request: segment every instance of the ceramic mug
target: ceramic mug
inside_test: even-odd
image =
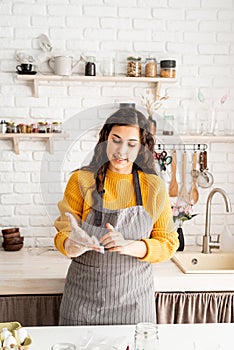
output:
[[[49,65],[52,69],[55,75],[68,76],[70,76],[77,65],[78,65],[79,61],[75,64],[73,66],[73,58],[70,56],[55,56],[57,57],[53,57],[48,61]]]

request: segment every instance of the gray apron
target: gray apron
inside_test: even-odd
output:
[[[64,326],[87,325],[102,325],[135,324],[141,322],[156,322],[156,316],[154,290],[152,267],[150,263],[141,261],[134,257],[118,254],[117,252],[111,253],[106,250],[104,254],[93,251],[89,251],[78,257],[73,259],[69,268],[66,280],[64,292],[61,304],[59,324]],[[137,172],[133,172],[137,205],[129,208],[114,210],[102,209],[102,223],[100,227],[94,225],[95,219],[95,210],[91,209],[82,227],[89,235],[95,235],[99,240],[108,230],[104,227],[108,222],[115,227],[117,231],[121,232],[126,240],[139,240],[142,238],[149,238],[151,234],[153,224],[151,218],[142,205],[142,200],[138,176]]]

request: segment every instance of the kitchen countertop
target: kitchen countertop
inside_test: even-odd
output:
[[[48,248],[23,248],[19,251],[15,252],[7,252],[0,249],[0,295],[33,294],[57,294],[63,292],[65,277],[71,260],[56,251]],[[171,261],[167,261],[161,263],[153,264],[155,291],[164,292],[183,291],[234,291],[234,274],[185,274]]]
[[[50,349],[53,344],[62,343],[71,343],[75,344],[77,349],[108,349],[125,350],[128,344],[131,350],[133,350],[133,344],[135,325],[122,325],[120,326],[90,326],[68,327],[35,327],[27,328],[28,332],[32,339],[32,343],[30,350]],[[185,350],[189,349],[200,350],[222,350],[230,348],[230,343],[233,336],[234,328],[234,324],[229,323],[225,324],[215,323],[209,324],[190,324],[158,325],[159,343],[160,350],[166,350],[170,349],[177,350]]]

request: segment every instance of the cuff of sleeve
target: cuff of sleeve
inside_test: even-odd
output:
[[[63,235],[59,232],[58,232],[54,239],[54,243],[56,248],[63,254],[66,256],[67,256],[66,249],[65,251],[64,245],[65,241],[68,237],[68,235],[64,235],[64,232]]]
[[[160,241],[159,243],[158,241],[151,239],[140,239],[144,242],[145,242],[147,248],[147,252],[145,256],[142,258],[137,258],[141,261],[152,262],[157,262],[157,257],[160,257],[161,253]]]

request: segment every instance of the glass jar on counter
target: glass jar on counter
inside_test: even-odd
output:
[[[62,122],[58,122],[60,121],[56,122],[53,122],[51,125],[51,132],[54,133],[62,133]]]
[[[47,122],[38,122],[38,132],[41,133],[46,133],[47,131]]]
[[[141,77],[141,57],[131,56],[127,58],[127,76],[130,77]]]
[[[159,348],[159,343],[158,328],[156,324],[152,323],[146,323],[142,322],[137,324],[135,329],[134,344],[134,350],[158,350]]]
[[[154,58],[148,57],[150,58],[146,58],[145,65],[145,76],[148,77],[156,77],[157,75],[157,65],[156,58]]]
[[[174,116],[172,115],[165,115],[163,119],[163,135],[174,135]]]
[[[160,77],[167,78],[175,78],[176,76],[176,61],[174,60],[161,60],[160,63]]]

